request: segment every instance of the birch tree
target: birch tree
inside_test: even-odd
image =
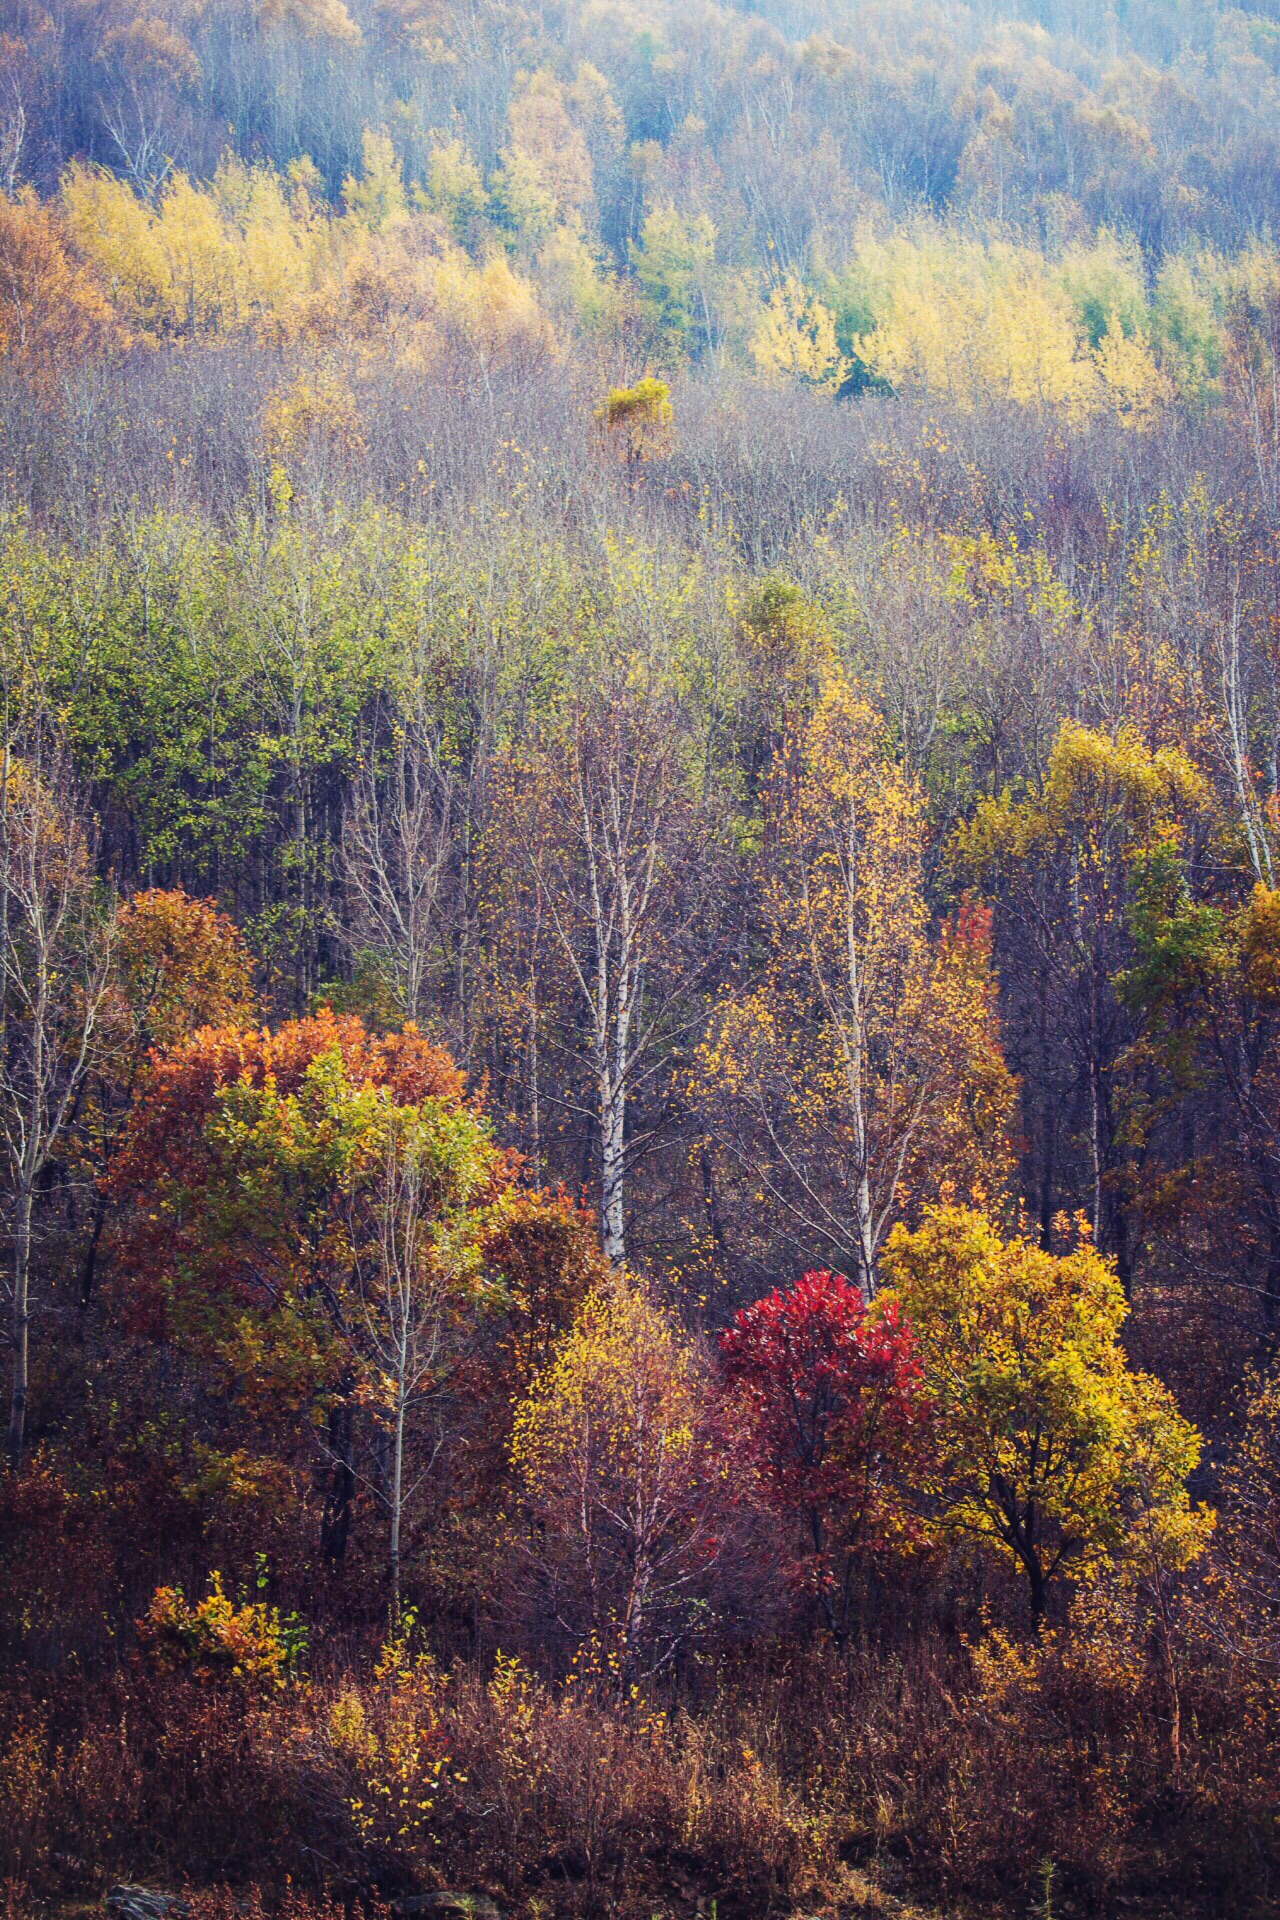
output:
[[[647,1140],[631,1126],[635,1099],[658,1079],[689,1026],[694,991],[715,954],[717,807],[713,788],[696,778],[681,704],[652,668],[624,662],[592,692],[572,700],[565,715],[543,728],[529,750],[510,755],[499,773],[489,859],[510,907],[538,902],[537,941],[530,951],[567,1017],[548,1021],[548,1045],[564,1071],[559,1098],[569,1110],[588,1119],[597,1137],[602,1243],[610,1261],[625,1260],[628,1174]],[[574,1053],[584,1054],[590,1083],[584,1090],[571,1072]]]
[[[533,1547],[544,1614],[556,1620],[571,1645],[591,1634],[617,1643],[620,1681],[625,1686],[668,1665],[693,1628],[694,1608],[721,1550],[723,1528],[713,1506],[718,1475],[708,1442],[706,1377],[699,1354],[641,1286],[616,1274],[586,1297],[575,1322],[516,1409],[510,1454],[537,1527]]]
[[[469,1209],[492,1172],[492,1154],[487,1135],[467,1106],[448,1112],[428,1102],[417,1108],[388,1108],[382,1117],[381,1148],[368,1190],[361,1196],[352,1232],[364,1367],[389,1443],[389,1465],[383,1482],[374,1485],[389,1515],[390,1624],[394,1634],[400,1622],[403,1520],[407,1505],[435,1467],[445,1437],[439,1421],[434,1434],[411,1450],[417,1416],[439,1398],[455,1360],[465,1304],[479,1295],[479,1243]]]
[[[881,1246],[909,1202],[941,1180],[999,1192],[1008,1174],[1007,1122],[1014,1089],[1000,1050],[989,961],[989,919],[979,911],[963,914],[937,938],[931,938],[923,887],[924,805],[918,783],[885,752],[881,718],[852,688],[832,682],[809,723],[791,735],[771,779],[768,798],[770,845],[762,902],[767,954],[758,976],[721,1001],[698,1056],[718,1146],[755,1197],[749,1212],[764,1219],[766,1232],[783,1222],[799,1259],[819,1255],[855,1279],[865,1302],[875,1294]]]

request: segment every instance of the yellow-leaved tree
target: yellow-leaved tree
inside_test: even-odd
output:
[[[56,207],[41,203],[29,189],[9,198],[0,195],[0,356],[42,385],[49,386],[61,369],[116,345],[127,346],[129,334],[118,325],[97,278],[71,255],[63,222]]]
[[[1048,1253],[1020,1236],[1004,1239],[983,1213],[954,1206],[931,1210],[915,1233],[898,1227],[886,1251],[886,1278],[915,1332],[934,1419],[934,1463],[927,1488],[943,1536],[975,1539],[1015,1568],[1027,1581],[1032,1623],[1041,1626],[1050,1582],[1064,1571],[1088,1581],[1130,1551],[1170,1567],[1186,1566],[1200,1553],[1212,1524],[1212,1514],[1190,1503],[1185,1482],[1200,1458],[1200,1435],[1179,1413],[1169,1390],[1153,1376],[1131,1369],[1119,1337],[1127,1306],[1114,1268],[1098,1254],[1086,1233],[1065,1256]]]
[[[1002,1195],[1011,1161],[1007,1127],[1016,1088],[1001,1053],[990,964],[990,922],[984,909],[969,906],[938,936],[931,935],[923,885],[924,799],[918,780],[888,754],[881,717],[855,689],[838,678],[829,685],[808,722],[792,732],[771,772],[766,799],[771,864],[762,899],[769,954],[761,985],[722,1000],[698,1055],[703,1088],[718,1114],[717,1144],[751,1185],[755,1204],[790,1222],[798,1257],[820,1256],[855,1277],[866,1300],[876,1291],[880,1251],[896,1219],[947,1190],[992,1198]]]
[[[601,443],[613,450],[630,467],[667,453],[672,439],[673,411],[667,382],[647,374],[629,388],[612,388],[593,415],[601,431]]]
[[[1196,856],[1211,845],[1215,810],[1207,779],[1182,748],[1167,746],[1151,751],[1134,727],[1122,726],[1115,735],[1063,721],[1037,788],[983,800],[953,840],[953,856],[964,875],[997,903],[1009,946],[1020,952],[1037,997],[1038,1038],[1024,1050],[1029,1119],[1042,1176],[1041,1232],[1047,1242],[1052,1210],[1046,1168],[1083,1159],[1089,1180],[1092,1229],[1100,1249],[1115,1256],[1126,1285],[1132,1276],[1135,1249],[1130,1215],[1144,1132],[1123,1104],[1127,1084],[1119,1066],[1139,1034],[1136,1003],[1117,994],[1117,978],[1132,959],[1134,915],[1157,868],[1182,855]]]
[[[510,1453],[537,1525],[534,1554],[541,1602],[575,1645],[590,1635],[617,1649],[620,1676],[626,1683],[667,1663],[691,1627],[691,1610],[717,1552],[707,1493],[715,1472],[705,1430],[705,1384],[697,1352],[642,1284],[625,1274],[611,1274],[587,1296],[573,1325],[516,1410]]]
[[[349,221],[373,234],[402,223],[407,218],[408,212],[402,165],[390,137],[385,131],[365,128],[362,138],[362,169],[359,176],[348,175],[343,182],[343,197]]]
[[[767,294],[750,339],[751,356],[762,372],[794,379],[818,388],[834,390],[846,371],[836,340],[834,318],[829,308],[790,272]]]
[[[563,89],[551,73],[543,69],[534,74],[512,100],[508,112],[511,141],[508,165],[512,154],[519,155],[550,200],[555,220],[562,222],[580,220],[593,205],[594,195],[591,161],[582,133],[569,117]]]
[[[61,201],[69,235],[81,256],[95,269],[111,297],[117,315],[125,325],[146,335],[160,333],[168,323],[173,294],[171,269],[159,233],[158,217],[128,184],[102,169],[75,162],[66,170],[61,183]]]
[[[1026,406],[1060,406],[1069,414],[1085,414],[1097,401],[1097,373],[1065,290],[1051,278],[1040,255],[1003,241],[983,242],[952,236],[924,226],[868,247],[870,270],[888,289],[888,309],[869,339],[866,358],[897,389],[917,387],[968,410],[998,398]]]

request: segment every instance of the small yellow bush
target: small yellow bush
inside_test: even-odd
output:
[[[277,1611],[255,1602],[237,1608],[224,1592],[220,1573],[212,1574],[209,1593],[193,1609],[179,1587],[159,1587],[145,1616],[138,1623],[139,1639],[154,1664],[163,1672],[186,1668],[202,1679],[225,1677],[276,1689],[283,1688],[293,1652]]]

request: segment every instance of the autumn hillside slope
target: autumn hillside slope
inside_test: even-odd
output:
[[[0,1911],[8,1920],[479,1915],[485,1920],[778,1920],[809,1914],[1265,1916],[1280,1876],[1280,38],[1274,7],[1181,0],[983,6],[383,0],[0,0],[0,1235],[6,1451],[0,1474]]]

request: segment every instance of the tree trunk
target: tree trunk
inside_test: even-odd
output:
[[[403,1387],[397,1402],[396,1411],[390,1504],[391,1512],[390,1547],[390,1628],[393,1636],[398,1632],[401,1618],[401,1526],[403,1491],[403,1469],[406,1408]]]
[[[652,1574],[648,1553],[643,1548],[638,1551],[632,1584],[626,1607],[624,1627],[624,1683],[630,1683],[636,1678]]]
[[[8,1431],[7,1456],[10,1469],[15,1472],[19,1469],[25,1442],[29,1379],[29,1289],[32,1201],[31,1186],[24,1182],[18,1193],[15,1226],[14,1281],[11,1323],[13,1362],[10,1417]]]
[[[106,1219],[108,1204],[106,1194],[100,1191],[96,1196],[91,1235],[82,1269],[79,1306],[82,1314],[86,1312],[91,1304],[96,1283],[97,1261]]]
[[[624,1148],[625,1102],[619,1088],[610,1084],[608,1074],[601,1076],[602,1186],[601,1220],[603,1251],[612,1264],[622,1265],[625,1259],[624,1180]]]

